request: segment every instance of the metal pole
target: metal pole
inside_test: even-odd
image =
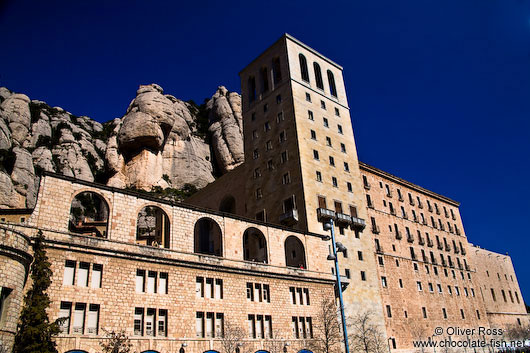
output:
[[[342,322],[344,336],[345,352],[349,353],[349,347],[347,330],[346,325],[346,321],[344,312],[344,308],[342,292],[342,286],[341,282],[339,269],[338,258],[336,248],[334,229],[334,223],[333,219],[330,219],[331,227],[331,236],[332,242],[333,254],[335,258],[334,262],[335,264],[335,271],[337,282],[337,288],[339,295],[340,306]]]

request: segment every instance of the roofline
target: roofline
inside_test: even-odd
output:
[[[242,76],[241,75],[244,70],[255,62],[259,59],[272,47],[276,45],[276,44],[284,39],[288,39],[294,42],[305,49],[309,51],[315,55],[326,61],[340,70],[343,71],[343,67],[325,56],[320,53],[287,33],[284,33],[281,37],[268,47],[242,69],[239,71],[238,75]]]
[[[429,190],[422,187],[416,184],[412,183],[394,175],[360,161],[359,162],[359,168],[392,180],[397,183],[402,185],[413,189],[417,191],[428,195],[441,201],[449,203],[456,207],[460,207],[460,202],[456,201],[452,199]]]
[[[207,213],[223,217],[230,218],[250,223],[256,224],[289,232],[294,233],[324,238],[326,237],[326,235],[310,232],[306,232],[272,223],[264,222],[238,215],[219,211],[211,209],[188,204],[179,202],[175,202],[161,198],[145,194],[141,192],[113,187],[98,183],[77,179],[72,177],[47,171],[43,171],[43,176],[64,180],[74,183],[97,188],[112,192],[133,196],[142,199],[162,203],[171,206],[180,207],[194,211]]]
[[[491,250],[487,249],[475,244],[469,242],[469,245],[475,250],[480,250],[494,254],[502,257],[506,257],[511,259],[511,256],[507,253],[503,254],[496,251]]]

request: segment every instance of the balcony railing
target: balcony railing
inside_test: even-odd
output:
[[[461,253],[460,252],[460,250],[458,246],[455,246],[454,248],[454,252],[457,254]]]
[[[431,260],[432,264],[436,265],[437,263],[437,262],[436,258],[432,258]]]
[[[418,204],[418,208],[423,209],[423,205],[420,201]]]
[[[376,253],[381,254],[383,254],[383,248],[380,244],[379,246],[376,246]]]
[[[418,244],[421,245],[425,245],[425,241],[424,241],[423,237],[419,237],[419,239]]]
[[[466,255],[466,251],[465,248],[462,247],[461,250],[462,255]]]
[[[73,333],[83,333],[83,327],[73,327]]]
[[[402,238],[402,236],[399,230],[396,230],[395,233],[395,237],[397,240],[401,240]]]
[[[443,250],[443,245],[441,243],[437,243],[437,247],[439,250]]]
[[[470,268],[468,264],[465,264],[465,269],[468,271],[470,271]]]
[[[97,328],[95,327],[91,327],[87,328],[87,334],[97,334]]]
[[[445,250],[449,252],[450,250],[451,252],[451,246],[449,244],[445,244]]]
[[[299,219],[298,212],[296,209],[293,209],[289,211],[281,214],[279,218],[280,223],[288,225],[292,225],[297,223]]]
[[[390,214],[395,215],[396,215],[396,213],[395,209],[391,208],[390,210]]]
[[[457,228],[455,228],[455,232],[458,236],[459,235],[461,234],[459,229]]]
[[[428,239],[427,242],[427,246],[429,247],[433,247],[433,241],[430,239]]]
[[[366,190],[370,190],[371,186],[369,182],[365,182],[364,185],[363,185]]]
[[[413,260],[417,260],[417,257],[415,253],[412,253],[411,256],[412,261]]]
[[[409,199],[409,203],[412,207],[413,206],[415,205],[415,201],[413,199]]]
[[[354,217],[352,215],[351,220],[352,220],[351,227],[353,229],[360,231],[364,230],[366,226],[366,224],[365,220],[360,218]]]
[[[407,237],[407,242],[412,243],[414,242],[414,239],[412,235],[408,234]]]
[[[336,220],[337,224],[348,225],[350,225],[352,222],[352,217],[346,214],[336,212]]]
[[[319,221],[326,221],[331,219],[335,220],[336,216],[334,211],[328,209],[322,208],[318,208],[317,211],[317,216]]]
[[[381,233],[380,232],[379,226],[378,226],[374,224],[372,224],[371,230],[372,228],[372,233],[377,234]]]

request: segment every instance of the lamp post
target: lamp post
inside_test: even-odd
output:
[[[344,306],[342,292],[342,285],[341,281],[338,261],[337,250],[335,239],[334,228],[334,221],[331,217],[324,225],[324,230],[331,230],[331,238],[332,242],[333,256],[328,256],[328,260],[333,260],[335,265],[335,272],[337,284],[337,289],[339,296],[340,307],[342,323],[344,338],[345,349],[345,353],[349,353],[349,349],[348,336],[347,332],[345,315],[344,310]]]

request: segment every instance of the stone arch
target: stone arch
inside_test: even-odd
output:
[[[219,207],[219,211],[229,213],[235,214],[236,212],[236,202],[235,198],[231,195],[226,195],[221,201]]]
[[[222,232],[220,227],[217,222],[210,218],[204,217],[198,220],[195,224],[194,229],[194,252],[196,253],[219,256],[222,256]]]
[[[83,191],[76,194],[71,203],[69,219],[69,231],[76,233],[101,237],[107,237],[109,214],[109,205],[103,196],[98,193],[91,191]]]
[[[167,213],[160,207],[152,205],[148,205],[143,207],[138,213],[137,219],[136,242],[138,244],[159,247],[170,248],[170,222]]]
[[[307,269],[306,259],[304,246],[300,239],[295,236],[291,236],[287,237],[284,244],[285,252],[285,259],[287,267],[294,267],[303,269]]]
[[[268,263],[267,246],[266,238],[262,232],[256,228],[252,227],[246,229],[243,235],[243,248],[244,260],[248,261],[252,261],[264,263]]]

